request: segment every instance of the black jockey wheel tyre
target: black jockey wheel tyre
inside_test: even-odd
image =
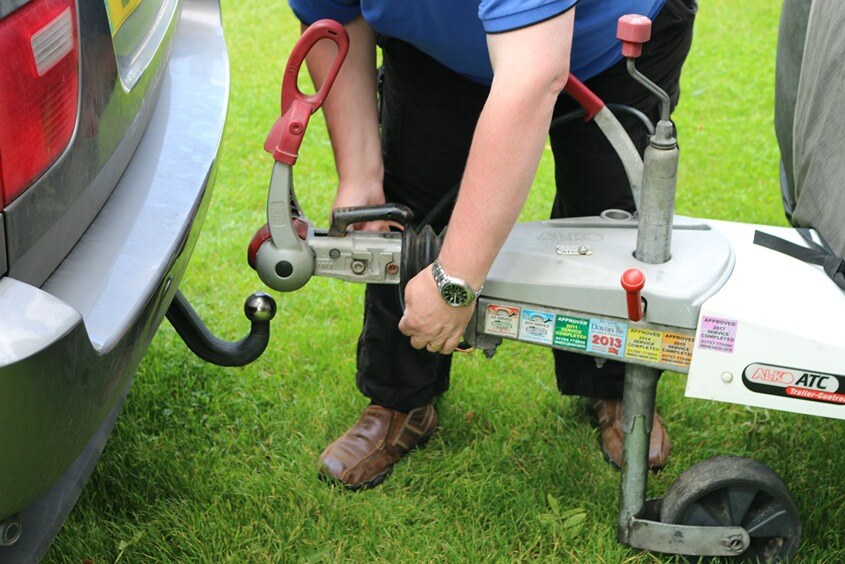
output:
[[[777,562],[791,559],[796,553],[800,539],[801,527],[797,509],[785,485],[778,475],[764,464],[750,459],[734,456],[720,456],[705,460],[689,468],[670,486],[661,502],[660,520],[665,523],[702,526],[742,526],[750,536],[750,547],[734,559],[741,562]]]

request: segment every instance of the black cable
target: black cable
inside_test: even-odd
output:
[[[437,219],[440,219],[440,215],[449,208],[449,209],[454,205],[460,185],[460,183],[458,183],[445,194],[429,212],[420,223],[417,227],[420,229],[428,225],[435,224]]]
[[[654,135],[655,131],[655,127],[653,123],[647,115],[638,109],[624,104],[605,104],[614,114],[621,113],[628,113],[634,116],[645,126],[650,135]]]
[[[417,227],[420,229],[427,225],[434,224],[447,209],[452,207],[456,199],[460,184],[457,184],[445,194],[429,212]],[[650,135],[653,135],[655,131],[654,125],[648,117],[641,111],[633,107],[622,104],[605,104],[614,114],[621,113],[627,113],[638,119],[646,128]],[[583,119],[586,115],[585,109],[579,108],[556,118],[550,124],[549,131],[578,119]]]
[[[432,208],[416,228],[417,233],[423,228],[436,222],[442,214],[453,207],[460,187],[459,182],[445,194]],[[615,114],[628,113],[640,121],[646,128],[650,135],[654,135],[655,127],[651,120],[641,111],[633,107],[622,104],[606,104],[607,108]],[[549,129],[551,131],[566,124],[586,116],[586,112],[582,107],[555,118],[551,121]],[[401,282],[396,290],[400,307],[403,312],[405,308],[404,295],[404,286]],[[383,73],[379,74],[379,88],[383,83]]]
[[[551,121],[549,129],[550,131],[576,120],[583,119],[586,115],[586,111],[582,107],[557,117]]]
[[[653,122],[641,111],[633,107],[622,104],[606,104],[606,107],[615,114],[627,113],[633,116],[641,122],[646,128],[650,135],[654,135],[655,129]],[[579,108],[556,118],[550,124],[550,131],[569,123],[578,119],[583,119],[586,115],[586,110]]]

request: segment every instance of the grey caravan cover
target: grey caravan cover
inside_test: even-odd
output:
[[[775,113],[775,125],[782,156],[782,183],[784,204],[788,217],[795,226],[815,228],[839,257],[845,256],[845,0],[785,0],[780,25],[777,66]]]

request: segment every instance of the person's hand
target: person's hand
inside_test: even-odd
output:
[[[473,311],[473,306],[461,307],[449,306],[441,297],[429,266],[408,282],[405,292],[405,301],[406,307],[402,318],[399,323],[399,328],[402,333],[410,338],[411,344],[416,349],[426,348],[429,352],[438,352],[442,354],[451,354],[460,342]]]
[[[370,183],[361,185],[339,185],[337,193],[332,208],[333,210],[337,208],[380,205],[386,202],[383,188],[381,182],[374,181]],[[387,231],[392,223],[384,221],[376,221],[357,224],[352,225],[354,230],[373,232]]]

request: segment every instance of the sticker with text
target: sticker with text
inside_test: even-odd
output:
[[[627,324],[613,321],[591,318],[589,324],[588,351],[622,357],[625,349],[625,345],[627,330]]]
[[[717,351],[728,353],[733,353],[735,344],[737,327],[738,323],[736,320],[706,316],[702,316],[700,324],[701,329],[698,344],[698,348]]]
[[[663,333],[659,331],[634,327],[628,329],[627,340],[625,355],[627,357],[659,363]]]
[[[687,366],[691,363],[694,340],[694,336],[668,332],[664,332],[661,346],[660,357],[660,362],[682,366]]]
[[[505,306],[492,304],[487,306],[487,312],[484,332],[488,334],[497,335],[506,337],[517,338],[519,327],[519,319],[520,309],[516,307]]]
[[[553,336],[555,327],[555,314],[551,313],[527,309],[523,308],[521,318],[519,339],[521,340],[545,344],[551,344],[553,340]]]
[[[581,350],[586,350],[589,333],[589,320],[585,319],[561,315],[557,315],[555,326],[553,345],[557,346]]]

